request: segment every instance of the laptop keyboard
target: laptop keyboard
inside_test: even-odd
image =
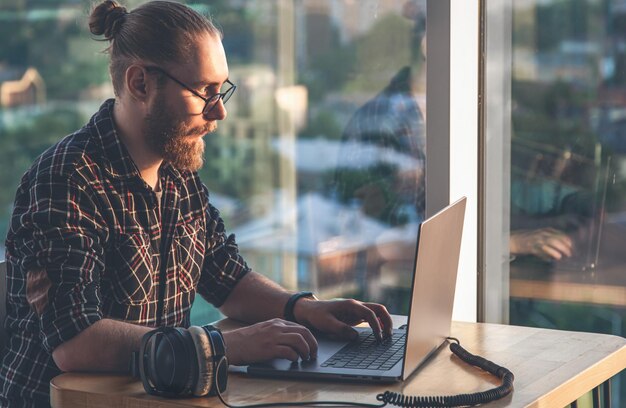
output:
[[[376,339],[373,333],[363,332],[359,332],[359,339],[348,344],[320,365],[324,367],[345,368],[356,369],[379,370],[385,371],[390,369],[403,358],[406,339],[406,333],[393,333],[392,337],[386,339],[380,342]]]

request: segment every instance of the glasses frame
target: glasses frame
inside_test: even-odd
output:
[[[223,104],[227,102],[236,90],[237,86],[228,79],[223,83],[231,85],[225,92],[217,93],[209,97],[205,97],[187,85],[170,74],[165,70],[157,66],[147,66],[143,67],[148,71],[159,72],[167,77],[205,102],[202,112],[205,115],[212,111],[221,99]]]

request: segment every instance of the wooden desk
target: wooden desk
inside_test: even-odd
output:
[[[459,338],[463,347],[510,369],[515,375],[515,391],[505,399],[491,403],[487,407],[563,407],[626,368],[626,339],[608,335],[561,331],[491,324],[454,322],[452,328],[452,335]],[[376,403],[375,395],[388,389],[410,395],[432,395],[470,393],[491,388],[499,382],[493,377],[458,360],[446,347],[441,350],[406,382],[394,384],[356,384],[316,381],[293,381],[252,378],[242,374],[230,374],[226,401],[235,404],[248,404],[275,401],[334,400]],[[142,407],[161,408],[194,406],[199,407],[222,407],[218,398],[165,399],[147,395],[139,381],[126,376],[66,373],[51,380],[51,403],[54,408],[69,407]]]

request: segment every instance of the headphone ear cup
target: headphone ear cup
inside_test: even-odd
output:
[[[192,390],[193,395],[198,396],[206,396],[211,390],[213,385],[214,371],[214,365],[212,356],[213,352],[210,341],[206,332],[201,327],[195,326],[191,326],[188,330],[193,342],[197,356],[196,363],[198,367],[198,374],[197,381]]]
[[[185,395],[189,395],[193,390],[194,385],[196,384],[198,375],[197,354],[192,336],[187,329],[181,328],[175,328],[180,333],[183,346],[187,356],[184,358],[178,357],[185,362],[184,368],[185,367],[184,375],[182,378],[185,382],[182,393]]]
[[[156,355],[157,347],[156,345],[162,333],[157,331],[144,336],[142,340],[145,344],[145,354],[141,357],[147,361],[147,368],[139,374],[142,374],[142,380],[144,380],[144,373],[145,377],[144,385],[151,384],[151,391],[155,392],[163,387],[161,380],[158,375],[158,371],[156,367],[157,362]]]
[[[192,367],[193,362],[189,359],[186,342],[192,343],[186,331],[176,328],[166,328],[160,341],[154,344],[156,348],[155,357],[155,372],[152,374],[158,379],[161,386],[160,388],[164,393],[172,395],[178,395],[183,394],[191,381],[190,377],[195,371],[195,367]]]

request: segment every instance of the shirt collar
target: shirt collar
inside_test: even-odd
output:
[[[170,176],[175,180],[179,181],[183,179],[183,176],[181,172],[176,168],[168,162],[164,161],[161,166],[160,169],[160,174],[165,175],[163,174],[167,174]]]
[[[107,99],[101,106],[99,110],[91,119],[91,123],[94,130],[92,134],[98,139],[104,161],[105,168],[114,178],[128,179],[141,176],[137,167],[119,136],[115,128],[115,124],[113,118],[113,108],[115,103],[115,99]],[[161,166],[162,174],[167,173],[177,180],[182,178],[181,172],[165,161]]]

